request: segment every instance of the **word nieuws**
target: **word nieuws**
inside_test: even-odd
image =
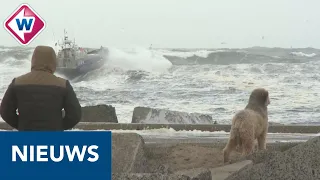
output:
[[[13,145],[12,148],[12,161],[15,162],[17,161],[17,156],[19,157],[21,161],[26,162],[47,162],[50,160],[49,159],[54,162],[60,162],[64,160],[65,154],[66,152],[67,157],[70,162],[74,161],[75,157],[77,157],[78,161],[83,162],[85,157],[85,156],[89,154],[87,161],[91,162],[95,162],[99,160],[99,154],[95,151],[98,149],[98,145],[94,145],[88,146],[84,145],[80,151],[80,148],[76,145],[71,147],[68,145],[63,145],[57,146],[51,145],[49,147],[46,145],[39,145],[35,146],[31,145],[24,145],[23,148],[23,152],[17,145]],[[59,152],[57,156],[55,152]],[[59,151],[56,150],[59,146]]]

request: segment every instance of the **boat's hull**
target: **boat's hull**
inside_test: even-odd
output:
[[[80,59],[79,60],[83,62],[78,66],[75,68],[69,68],[61,67],[57,67],[56,72],[64,76],[68,79],[70,80],[82,75],[83,75],[89,72],[100,68],[105,64],[106,60],[100,56],[88,56],[88,57]]]
[[[102,57],[98,55],[91,55],[84,58],[81,58],[80,61],[84,62],[78,66],[76,67],[77,71],[84,74],[89,72],[100,68],[105,64],[106,60]]]
[[[65,77],[70,80],[75,78],[76,77],[80,76],[81,74],[77,69],[67,68],[61,67],[57,67],[56,69],[56,73],[63,75]]]

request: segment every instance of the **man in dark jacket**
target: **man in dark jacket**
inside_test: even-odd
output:
[[[14,128],[20,131],[61,131],[73,128],[81,119],[81,107],[74,91],[69,81],[55,76],[54,74],[57,64],[56,55],[52,47],[45,46],[39,46],[34,49],[32,59],[31,72],[28,73],[13,79],[13,80],[6,91],[1,103],[0,112],[2,119]],[[62,116],[62,109],[66,110],[64,118]]]

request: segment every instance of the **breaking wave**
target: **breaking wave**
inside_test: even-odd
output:
[[[303,57],[313,57],[317,55],[315,53],[307,54],[306,54],[302,52],[291,52],[292,55]]]
[[[192,51],[177,50],[167,51],[162,51],[164,57],[171,61],[175,65],[192,65],[199,64],[197,65],[206,64],[215,64],[219,65],[236,64],[251,64],[274,63],[300,63],[318,60],[319,58],[320,51],[316,49],[307,48],[303,49],[292,49],[270,48],[249,48],[245,49],[232,49],[210,50],[198,50],[191,52]]]
[[[218,64],[216,65],[239,64],[250,64],[273,63],[301,63],[319,60],[320,54],[320,50],[311,48],[292,49],[276,48],[269,48],[257,47],[241,49],[165,49],[149,49],[138,47],[131,49],[123,49],[109,48],[110,52],[110,58],[107,67],[119,68],[126,70],[138,70],[149,72],[163,72],[169,69],[173,65]],[[30,55],[32,48],[14,48],[0,47],[0,62],[4,59],[11,57],[18,60],[26,59]]]
[[[139,47],[131,49],[122,49],[110,48],[110,59],[104,67],[86,74],[74,80],[73,84],[82,105],[111,104],[116,107],[120,122],[130,122],[133,108],[137,106],[144,106],[188,112],[195,112],[213,115],[213,119],[217,119],[218,123],[230,123],[230,115],[242,108],[250,91],[255,87],[267,87],[272,93],[270,111],[270,118],[274,122],[286,123],[317,122],[320,104],[317,100],[319,96],[320,64],[319,60],[320,50],[311,48],[296,49],[270,48],[257,47],[241,49],[148,49]],[[26,48],[0,47],[0,80],[1,98],[11,80],[15,77],[30,70],[30,61],[33,48]]]
[[[124,70],[140,70],[148,72],[164,72],[168,70],[172,65],[172,63],[168,60],[162,56],[158,54],[155,54],[148,50],[143,48],[135,48],[134,51],[129,52],[125,52],[125,51],[113,48],[109,48],[109,60],[106,66],[113,68],[121,68]]]

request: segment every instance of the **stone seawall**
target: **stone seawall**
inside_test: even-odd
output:
[[[169,129],[171,128],[177,131],[187,130],[188,131],[196,130],[213,132],[218,131],[222,131],[229,132],[232,125],[210,124],[150,124],[128,123],[114,123],[92,122],[81,122],[75,126],[76,129],[91,130],[142,130],[159,129],[164,128]],[[320,126],[306,125],[270,125],[268,131],[270,133],[310,133],[315,134],[320,133]],[[0,122],[0,129],[9,130],[13,129],[9,125],[4,122]]]

